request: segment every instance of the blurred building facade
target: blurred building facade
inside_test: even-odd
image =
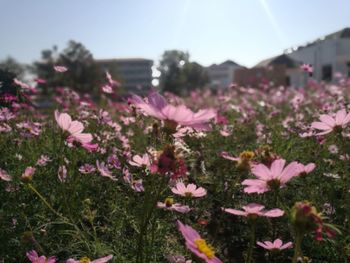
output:
[[[235,71],[238,69],[242,68],[242,66],[231,60],[228,60],[220,64],[214,64],[206,68],[207,71],[210,79],[210,85],[209,83],[210,88],[215,89],[223,89],[229,87],[235,80]]]
[[[248,69],[243,68],[235,70],[235,82],[240,85],[246,85],[255,87],[266,84],[281,85],[299,87],[305,85],[308,78],[307,74],[299,69],[303,63],[312,64],[313,70],[312,78],[317,81],[331,82],[336,81],[335,74],[338,73],[345,77],[350,77],[350,28],[344,28],[344,29],[328,35],[302,46],[286,49],[284,54],[267,59],[262,61],[252,68]]]
[[[142,95],[148,93],[152,86],[152,72],[153,60],[146,59],[140,58],[126,58],[124,59],[97,59],[96,62],[104,71],[108,71],[112,76],[114,78],[120,82],[124,92],[140,94]]]
[[[345,77],[350,77],[350,28],[344,28],[344,29],[317,39],[317,40],[302,46],[285,50],[285,53],[293,59],[312,65],[314,70],[313,74],[313,78],[318,81],[325,81],[329,82],[334,81],[334,77],[335,73],[341,73]]]

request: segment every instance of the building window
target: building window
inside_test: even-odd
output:
[[[322,80],[327,81],[331,81],[332,79],[332,65],[324,65],[322,68]]]

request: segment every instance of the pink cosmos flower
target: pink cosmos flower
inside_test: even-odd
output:
[[[90,151],[96,150],[98,146],[97,144],[92,144],[91,142],[93,138],[91,133],[83,133],[84,128],[83,124],[79,121],[72,121],[71,117],[69,114],[65,113],[59,113],[56,109],[55,113],[55,117],[56,121],[61,129],[68,132],[70,135],[67,140],[71,143],[75,141],[77,141],[86,149]]]
[[[317,135],[324,135],[330,133],[334,130],[338,130],[346,127],[346,126],[350,121],[350,113],[347,113],[345,109],[341,109],[343,110],[339,110],[335,115],[335,119],[332,115],[322,114],[320,117],[320,122],[313,122],[310,127],[318,130],[322,131],[316,134]]]
[[[176,106],[168,104],[164,98],[158,92],[153,92],[149,94],[147,101],[144,101],[141,97],[134,95],[130,100],[133,104],[147,115],[148,115],[175,125],[174,129],[178,125],[185,126],[189,126],[198,129],[204,129],[208,128],[208,122],[212,119],[216,117],[216,111],[212,109],[201,110],[195,113],[185,106],[184,105]]]
[[[98,170],[101,176],[110,178],[111,179],[114,181],[118,180],[117,179],[117,178],[112,175],[112,173],[107,166],[106,164],[105,166],[105,162],[101,162],[101,164],[97,159],[96,164],[97,170]]]
[[[107,71],[106,72],[106,77],[108,82],[110,86],[120,86],[120,83],[112,78],[111,74]]]
[[[313,73],[313,68],[311,64],[302,64],[300,67],[300,69],[308,73]]]
[[[307,174],[313,171],[316,167],[317,166],[313,163],[310,163],[306,165],[304,165],[300,163],[299,164],[299,174]]]
[[[113,88],[109,85],[108,84],[101,87],[101,88],[104,93],[111,94],[113,93]]]
[[[175,194],[186,197],[202,197],[206,195],[207,193],[207,192],[204,188],[200,187],[196,188],[198,187],[196,185],[191,183],[186,186],[185,185],[183,182],[178,182],[175,187],[174,187],[170,190]]]
[[[158,202],[157,205],[158,208],[171,211],[176,211],[180,213],[187,213],[191,211],[191,208],[189,206],[180,204],[181,203],[175,203],[167,201],[167,198],[164,203],[162,202]],[[169,199],[171,199],[170,197]]]
[[[58,178],[61,183],[64,183],[66,181],[67,175],[67,170],[65,165],[61,165],[60,167],[59,165],[58,174]]]
[[[34,174],[36,169],[34,167],[29,166],[28,168],[27,166],[25,170],[21,177],[23,179],[31,179]]]
[[[142,167],[150,167],[151,165],[151,161],[149,155],[146,153],[142,155],[144,156],[136,155],[135,154],[132,158],[132,160],[129,160],[129,164],[133,166]]]
[[[80,166],[79,170],[78,168],[79,172],[80,172],[84,174],[89,174],[95,172],[96,170],[95,166],[90,164],[85,164],[81,166]]]
[[[240,216],[251,217],[261,216],[268,217],[279,217],[283,215],[284,211],[278,208],[270,210],[264,210],[265,206],[259,204],[253,203],[251,203],[247,205],[242,207],[244,211],[228,208],[223,208],[224,211],[228,213]]]
[[[41,155],[39,159],[38,159],[36,164],[39,166],[46,166],[49,161],[50,163],[51,159],[46,155]]]
[[[260,194],[277,188],[281,188],[285,186],[287,182],[300,173],[300,167],[298,162],[293,162],[289,164],[285,167],[286,161],[283,159],[278,159],[273,161],[270,168],[269,168],[263,164],[252,165],[254,166],[251,169],[252,173],[259,179],[247,179],[242,182],[242,185],[245,185],[244,192],[249,193],[256,193]]]
[[[22,89],[30,91],[34,93],[38,91],[37,90],[29,85],[23,82],[22,82],[15,78],[14,80],[14,84],[21,87]]]
[[[4,170],[0,168],[0,179],[4,180],[5,181],[11,181],[12,179],[10,175]]]
[[[55,67],[54,65],[54,70],[57,72],[62,73],[66,72],[68,70],[67,67],[56,65]]]
[[[57,258],[53,257],[46,258],[46,256],[41,256],[39,257],[37,252],[34,250],[33,250],[26,253],[27,258],[33,263],[55,263]]]
[[[220,259],[215,256],[215,252],[213,248],[209,245],[208,245],[204,239],[202,239],[198,232],[191,227],[187,225],[184,225],[181,221],[177,220],[177,225],[178,229],[181,233],[185,239],[187,248],[198,257],[202,259],[207,263],[223,263]]]
[[[0,168],[0,179],[4,180],[5,181],[11,181],[12,179],[10,175],[4,170]]]
[[[96,259],[92,261],[89,258],[85,257],[81,258],[83,259],[77,260],[71,258],[66,261],[66,263],[79,263],[83,262],[96,263],[105,263],[111,260],[113,257],[112,255],[108,255],[108,256],[97,259]]]
[[[286,249],[291,248],[293,244],[291,243],[293,242],[288,242],[284,244],[283,243],[281,239],[275,239],[273,243],[270,241],[259,242],[258,240],[257,245],[258,245],[268,250],[273,251],[277,250],[278,251]]]

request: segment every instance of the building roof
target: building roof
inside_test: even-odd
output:
[[[210,67],[225,66],[229,65],[231,66],[235,66],[242,67],[242,66],[235,62],[231,60],[227,60],[219,64],[215,64],[215,63],[209,66],[210,69]]]
[[[280,55],[266,59],[260,62],[256,65],[253,67],[267,67],[275,65],[284,65],[288,68],[294,68],[298,67],[300,63],[289,56],[285,54],[281,54],[283,55]]]
[[[140,61],[145,62],[152,62],[154,61],[150,59],[140,58],[114,58],[110,59],[95,59],[96,62],[142,62]]]
[[[317,39],[313,41],[297,47],[291,48],[286,49],[284,52],[286,53],[290,53],[294,51],[298,50],[315,45],[323,41],[328,40],[334,40],[339,39],[350,38],[350,27],[347,27],[335,32],[324,36]]]

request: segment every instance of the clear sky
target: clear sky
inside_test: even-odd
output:
[[[252,66],[261,60],[281,53],[284,49],[310,41],[329,33],[350,26],[350,0],[0,0],[0,60],[10,55],[22,62],[28,63],[40,58],[40,51],[58,44],[59,49],[64,48],[69,39],[73,39],[83,43],[93,54],[95,58],[142,57],[157,60],[165,49],[181,49],[189,52],[193,60],[205,65],[231,59],[246,66]]]

